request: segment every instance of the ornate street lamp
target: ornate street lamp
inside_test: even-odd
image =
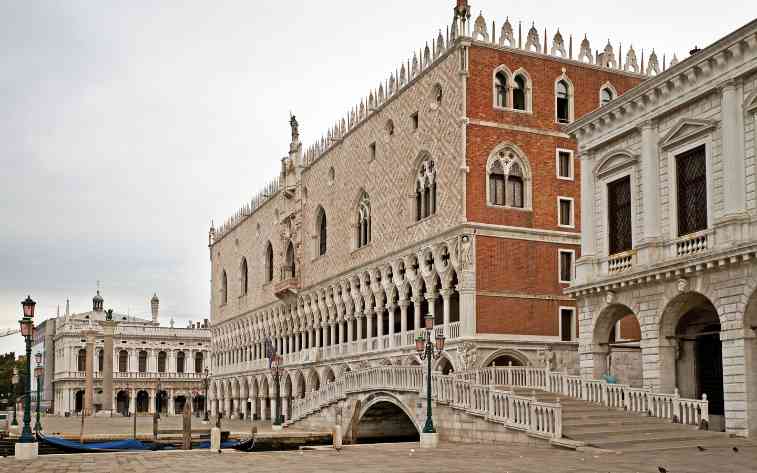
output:
[[[442,333],[438,333],[435,338],[432,337],[434,329],[434,315],[428,315],[424,318],[425,322],[425,335],[419,335],[416,339],[416,350],[421,360],[427,360],[427,416],[423,431],[424,434],[431,434],[436,433],[433,425],[431,399],[431,382],[432,378],[431,367],[431,363],[432,359],[438,359],[444,350],[445,338]]]
[[[209,422],[208,409],[208,399],[209,377],[209,369],[205,367],[204,372],[203,384],[204,390],[204,415],[203,422]]]
[[[33,317],[36,303],[28,296],[25,300],[21,302],[23,309],[23,317],[20,322],[21,334],[25,338],[26,348],[26,368],[25,391],[27,394],[24,400],[24,412],[22,433],[19,439],[19,443],[33,443],[34,440],[30,426],[31,420],[31,400],[30,396],[31,390],[31,346],[34,333]]]
[[[273,425],[278,427],[283,424],[283,417],[281,413],[280,386],[280,367],[282,359],[277,353],[273,343],[270,337],[266,337],[266,347],[267,357],[269,360],[269,367],[273,372],[275,388],[276,409],[274,415]]]
[[[39,351],[35,356],[35,360],[37,365],[35,369],[35,376],[37,380],[37,395],[36,418],[36,422],[34,428],[35,434],[39,437],[39,433],[42,429],[40,418],[40,403],[41,383],[42,377],[44,373],[44,369],[41,365],[42,361],[42,355]]]
[[[11,379],[13,387],[12,395],[13,401],[13,419],[11,425],[14,426],[18,426],[17,415],[17,398],[16,391],[17,391],[16,387],[19,382],[19,376],[18,371],[16,367],[14,367],[12,373],[12,377]]]

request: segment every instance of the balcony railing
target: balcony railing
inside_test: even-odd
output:
[[[633,251],[626,252],[615,254],[608,257],[608,274],[618,274],[630,270],[634,265],[636,253]]]
[[[274,291],[277,297],[283,297],[294,294],[297,294],[300,288],[300,283],[299,276],[293,268],[285,267],[281,269],[281,273],[280,282],[274,286]]]
[[[200,380],[204,377],[202,373],[185,373],[149,372],[124,372],[114,371],[113,375],[113,379],[117,380],[126,379],[155,379],[159,378],[162,380]],[[82,371],[73,371],[69,372],[56,373],[56,379],[68,378],[79,379],[85,379],[86,373]],[[94,373],[94,379],[102,379],[104,374],[100,371]]]
[[[706,252],[711,246],[711,231],[704,231],[684,236],[675,241],[674,251],[676,257],[690,256]]]

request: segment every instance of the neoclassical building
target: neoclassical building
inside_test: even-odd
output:
[[[54,373],[52,383],[54,414],[60,415],[81,413],[85,405],[86,332],[95,331],[93,367],[94,373],[94,411],[100,410],[103,405],[103,379],[104,357],[111,356],[113,360],[113,407],[119,413],[145,414],[157,411],[171,415],[182,412],[185,402],[193,402],[194,411],[205,410],[203,379],[205,368],[209,368],[210,350],[210,332],[207,322],[194,324],[187,328],[174,327],[173,319],[168,327],[159,325],[159,301],[156,295],[150,301],[152,320],[147,320],[114,312],[113,319],[117,323],[113,337],[113,353],[105,354],[102,322],[106,320],[103,298],[98,290],[94,298],[92,312],[70,314],[67,305],[65,315],[46,321],[46,370]]]
[[[582,226],[581,256],[577,262],[577,280],[567,293],[577,297],[579,310],[580,364],[582,376],[618,375],[620,383],[635,382],[666,393],[678,392],[682,397],[708,397],[711,427],[740,435],[757,434],[757,194],[756,130],[757,121],[757,21],[753,21],[633,89],[611,103],[570,124],[569,132],[578,139],[581,162]],[[617,336],[618,321],[636,329],[635,343]]]
[[[574,50],[573,39],[555,30],[549,38],[531,25],[526,34],[507,20],[498,28],[481,16],[472,21],[467,0],[456,2],[453,24],[399,66],[312,146],[302,146],[297,119],[291,116],[291,141],[279,175],[236,214],[209,234],[213,360],[212,409],[231,415],[270,417],[277,391],[266,357],[267,339],[281,356],[284,372],[279,385],[286,417],[290,400],[341,376],[345,371],[373,364],[417,364],[413,341],[428,314],[448,340],[447,351],[434,368],[446,372],[496,364],[545,364],[577,371],[577,319],[574,299],[563,292],[573,280],[574,259],[579,255],[581,222],[579,216],[581,171],[575,158],[575,143],[565,130],[573,120],[613,101],[623,92],[664,69],[653,51],[642,63],[633,49],[621,52],[609,44],[595,55],[586,36]]]

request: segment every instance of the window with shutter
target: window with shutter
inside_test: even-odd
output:
[[[678,231],[679,237],[707,229],[708,216],[707,209],[706,156],[704,144],[676,157],[677,179]]]
[[[632,249],[632,224],[631,197],[630,176],[626,176],[608,184],[608,210],[609,232],[609,251],[610,255],[624,252]]]

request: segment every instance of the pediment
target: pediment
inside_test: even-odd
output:
[[[638,160],[638,156],[626,151],[614,151],[603,158],[595,169],[595,174],[599,179],[609,174],[626,168],[635,165]]]
[[[663,149],[675,146],[679,144],[708,132],[716,128],[717,126],[716,122],[707,120],[691,119],[682,119],[675,125],[661,141],[660,145]]]

